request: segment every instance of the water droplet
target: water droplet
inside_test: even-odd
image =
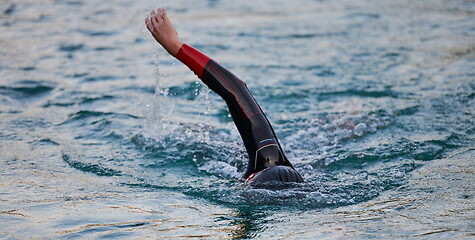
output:
[[[354,134],[358,136],[363,136],[363,135],[367,129],[367,125],[364,123],[360,123],[356,125],[353,131],[354,131]]]

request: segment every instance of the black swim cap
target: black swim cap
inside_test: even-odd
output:
[[[301,175],[297,171],[290,167],[286,166],[273,166],[275,167],[270,167],[263,170],[252,175],[247,179],[246,183],[252,184],[253,183],[261,183],[273,181],[287,182],[291,182],[300,183],[304,181]]]

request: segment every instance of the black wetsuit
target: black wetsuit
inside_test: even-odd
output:
[[[202,53],[188,45],[184,44],[175,57],[181,61],[186,65],[208,86],[225,100],[239,132],[244,142],[249,158],[248,168],[243,177],[247,178],[256,176],[255,179],[267,179],[264,181],[278,180],[276,181],[299,182],[303,182],[302,177],[294,169],[292,165],[284,154],[272,127],[268,120],[254,98],[249,91],[245,83],[239,79],[230,72]],[[288,166],[288,171],[276,171],[282,168],[267,168],[267,166],[276,166]],[[286,175],[286,172],[293,172],[287,177],[280,177],[274,178],[273,175]],[[263,176],[272,173],[270,176]],[[257,178],[257,175],[262,175]]]

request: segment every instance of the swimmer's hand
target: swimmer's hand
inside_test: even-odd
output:
[[[145,19],[145,23],[148,29],[159,44],[163,46],[167,52],[174,56],[177,54],[183,44],[180,40],[175,28],[172,24],[167,15],[165,8],[158,8],[156,11],[152,10],[150,17]]]

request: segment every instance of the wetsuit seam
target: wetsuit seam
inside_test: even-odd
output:
[[[216,63],[214,61],[210,66],[217,74],[221,80],[225,82],[229,89],[228,91],[234,96],[235,100],[237,103],[242,112],[244,113],[247,119],[249,119],[250,118],[244,109],[239,100],[239,99],[235,93],[232,87],[227,81],[223,75],[221,73],[215,66]]]
[[[207,69],[207,65],[208,67],[210,66],[215,63],[214,62],[212,59],[210,59],[203,70],[202,77],[202,81],[211,88],[214,92],[218,93],[220,91],[217,91],[216,86],[212,86],[214,85],[209,81],[208,82],[207,78],[209,74],[209,71]]]
[[[257,112],[255,113],[250,116],[249,115],[249,119],[259,114],[264,114],[261,112]]]
[[[257,167],[257,162],[258,152],[263,149],[271,146],[275,146],[279,149],[279,153],[283,159],[284,157],[282,151],[279,146],[278,144],[274,143],[270,144],[269,144],[261,147],[256,150],[255,160],[254,165],[254,171],[256,171]]]
[[[253,114],[250,116],[248,117],[250,118],[261,113],[263,113],[256,101],[252,95],[247,87],[247,85],[243,82],[241,80],[241,84],[246,92],[249,94],[250,98],[250,99],[254,105],[255,106],[257,106],[258,111],[257,111]]]

